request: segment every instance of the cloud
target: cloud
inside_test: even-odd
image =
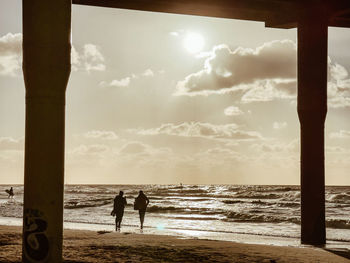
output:
[[[203,152],[196,154],[196,156],[199,160],[198,161],[203,163],[205,166],[205,163],[210,164],[215,166],[222,165],[224,161],[225,162],[233,162],[231,161],[239,162],[243,162],[249,159],[241,153],[225,148],[217,147],[215,148],[211,148]]]
[[[24,142],[23,138],[21,139],[15,139],[11,137],[0,137],[0,150],[23,150],[24,148]]]
[[[154,76],[154,72],[150,69],[148,69],[144,71],[141,75],[147,77],[153,77]]]
[[[170,35],[176,37],[180,35],[180,33],[176,31],[173,31],[169,33]]]
[[[274,170],[278,173],[276,175],[280,174],[281,169],[289,172],[293,171],[297,172],[296,170],[300,161],[300,143],[299,139],[295,139],[287,143],[283,141],[272,140],[267,143],[266,142],[253,144],[247,149],[251,149],[253,163],[251,161],[251,165],[264,168]]]
[[[288,122],[274,122],[273,125],[273,129],[279,130],[282,129],[286,128],[288,126],[287,123]]]
[[[16,76],[21,74],[22,60],[22,34],[20,33],[13,34],[12,32],[0,37],[0,75]],[[77,50],[76,47],[72,46],[71,57],[71,63],[73,71],[85,71],[89,72],[94,71],[105,71],[104,57],[97,46],[90,43],[91,44],[86,44]]]
[[[327,94],[328,96],[328,106],[334,108],[344,108],[350,106],[350,81],[348,71],[342,66],[337,63],[333,63],[329,58],[328,69],[329,67],[329,78]]]
[[[333,139],[346,139],[350,138],[350,131],[342,130],[341,130],[337,132],[333,132],[329,134],[329,137]]]
[[[234,106],[230,106],[228,107],[224,110],[224,114],[227,116],[236,116],[244,114],[243,111],[241,111],[238,107]]]
[[[294,79],[296,75],[296,46],[294,42],[286,40],[274,41],[265,44],[255,49],[251,49],[239,47],[233,51],[226,45],[215,46],[212,51],[210,56],[205,60],[203,69],[196,73],[191,74],[177,84],[175,95],[206,95],[209,93],[223,93],[229,90],[242,89],[247,88],[247,85],[256,83],[257,81],[279,79]]]
[[[89,131],[84,134],[84,137],[87,138],[99,139],[112,140],[118,139],[118,136],[112,131],[106,131],[92,130],[94,131]]]
[[[1,55],[5,55],[20,54],[20,53],[22,49],[22,35],[21,33],[17,33],[13,34],[11,33],[9,33],[0,38],[0,53]]]
[[[344,148],[340,146],[327,146],[325,149],[326,155],[326,159],[325,159],[327,167],[332,167],[332,169],[339,169],[344,171],[348,171],[349,169],[350,161],[349,152],[350,154],[350,149],[348,148]],[[347,174],[344,175],[347,176]]]
[[[78,52],[75,47],[72,47],[71,57],[72,69],[72,70],[77,71],[85,71],[89,72],[94,71],[103,71],[107,68],[106,67],[104,63],[104,57],[97,46],[93,44],[85,44]]]
[[[120,149],[120,153],[123,154],[136,154],[145,153],[148,147],[148,146],[142,143],[138,142],[130,142],[126,144]]]
[[[83,156],[88,155],[99,155],[105,152],[109,149],[108,146],[100,144],[85,145],[83,144],[67,152],[70,154]]]
[[[229,124],[217,125],[208,123],[194,122],[189,123],[185,122],[177,125],[172,123],[162,124],[160,127],[148,129],[140,129],[128,130],[135,133],[142,135],[157,135],[162,134],[175,136],[188,137],[198,137],[212,139],[225,139],[244,140],[261,139],[262,137],[258,132],[252,131],[247,131],[239,130],[237,124]]]
[[[223,44],[215,47],[203,57],[206,57],[202,70],[189,75],[183,80],[177,83],[174,95],[179,96],[185,95],[190,96],[217,94],[222,94],[235,92],[241,96],[240,101],[244,103],[261,102],[265,102],[280,99],[289,99],[295,101],[296,97],[297,85],[296,76],[297,60],[296,47],[295,43],[289,40],[267,42],[256,49],[252,49],[240,47],[234,50]],[[347,69],[329,58],[328,61],[328,104],[330,108],[339,108],[350,107],[350,79]]]
[[[21,67],[22,39],[22,34],[18,33],[15,34],[9,33],[0,38],[0,75],[15,76],[20,71]]]
[[[118,79],[113,80],[109,82],[103,81],[102,80],[99,84],[100,87],[113,87],[122,88],[129,87],[131,83],[132,80],[138,79],[142,77],[154,77],[155,75],[155,74],[151,69],[147,69],[140,74],[136,75],[137,74],[132,74],[132,75],[118,80]],[[165,72],[161,70],[157,72],[160,74],[162,74]]]
[[[100,83],[100,86],[107,86],[111,87],[124,88],[129,86],[130,85],[131,77],[127,77],[119,80],[113,80],[109,83],[104,82],[104,81]]]
[[[132,166],[134,168],[137,166],[146,168],[150,166],[154,168],[151,169],[156,169],[156,167],[162,166],[166,163],[170,163],[177,158],[172,154],[172,149],[163,147],[159,148],[156,148],[150,145],[137,141],[129,141],[120,148],[116,153],[118,154],[116,157],[118,164],[124,166],[129,167],[129,170]]]
[[[278,99],[296,99],[296,80],[266,80],[264,81],[257,81],[251,85],[249,87],[241,98],[242,103],[260,102],[264,102],[271,101]]]
[[[329,146],[325,147],[325,149],[326,153],[335,154],[346,154],[348,156],[349,152],[350,154],[350,149],[341,147],[339,146]]]
[[[2,176],[2,183],[7,182],[12,184],[14,182],[21,182],[23,179],[24,152],[24,139],[20,138],[16,139],[12,137],[0,137],[0,168]]]
[[[299,139],[295,139],[287,143],[274,141],[267,143],[252,144],[250,147],[254,152],[269,153],[278,153],[282,152],[289,153],[295,153],[295,154],[300,152],[300,141]]]

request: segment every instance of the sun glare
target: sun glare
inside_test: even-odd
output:
[[[203,49],[204,45],[204,39],[200,34],[191,32],[189,34],[188,32],[185,38],[184,39],[184,43],[183,41],[184,46],[188,52],[193,53],[197,53],[201,51]]]

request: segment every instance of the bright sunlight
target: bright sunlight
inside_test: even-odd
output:
[[[197,33],[189,32],[185,37],[183,42],[184,46],[188,52],[193,53],[197,53],[201,51],[203,49],[204,45],[204,39],[201,35]]]

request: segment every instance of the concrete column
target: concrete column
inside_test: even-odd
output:
[[[328,32],[327,21],[324,15],[313,15],[311,10],[309,15],[299,21],[298,26],[298,112],[301,128],[301,232],[301,242],[305,244],[320,245],[325,244],[326,240],[325,225],[325,193],[324,150],[324,126],[327,110],[327,52]]]
[[[63,211],[64,169],[65,102],[65,93],[70,73],[70,56],[71,46],[70,42],[71,26],[71,0],[23,0],[23,69],[26,92],[25,156],[24,197],[22,262],[62,262]]]

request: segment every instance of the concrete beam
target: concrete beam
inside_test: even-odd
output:
[[[311,12],[298,22],[298,112],[301,128],[301,232],[301,240],[302,244],[322,245],[326,243],[325,220],[325,187],[324,154],[324,126],[327,110],[327,48],[328,36],[327,17],[321,12],[317,13]]]
[[[257,21],[265,22],[268,17],[273,17],[277,14],[286,13],[290,14],[296,11],[295,7],[297,6],[296,1],[263,0],[192,0],[112,0],[73,0],[73,4],[83,5],[104,7],[125,9],[156,12],[190,15],[214,17],[237,19]]]
[[[329,26],[342,27],[350,27],[346,20],[339,19],[339,15],[350,10],[350,0],[309,0],[305,1],[295,0],[202,0],[112,0],[73,0],[73,4],[92,6],[115,8],[145,11],[190,15],[237,19],[265,22],[266,27],[290,29],[296,27],[300,17],[304,15],[305,10],[312,13],[321,6],[328,12],[329,17],[334,18]]]
[[[334,18],[330,20],[329,25],[329,26],[333,27],[337,27],[350,28],[350,19],[344,18]]]
[[[63,213],[64,171],[65,102],[65,93],[70,73],[70,58],[71,46],[70,42],[71,26],[71,0],[23,0],[23,69],[26,92],[25,156],[23,228],[22,262],[62,262]]]

